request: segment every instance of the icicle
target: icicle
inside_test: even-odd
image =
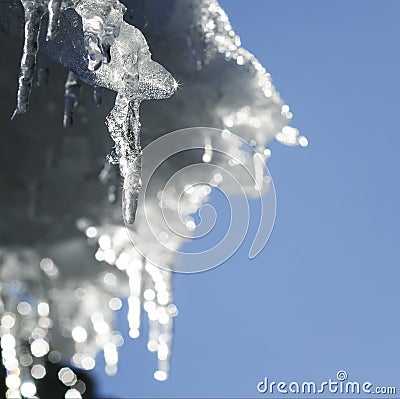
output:
[[[114,107],[106,119],[106,123],[115,145],[108,158],[111,163],[119,162],[121,175],[124,179],[123,215],[125,220],[129,225],[134,223],[138,200],[139,193],[141,186],[141,172],[142,156],[140,144],[139,100],[131,100],[125,95],[118,93]]]
[[[24,10],[25,23],[24,38],[24,43],[23,52],[21,60],[17,99],[17,106],[12,116],[12,120],[16,115],[27,112],[29,101],[36,64],[38,49],[38,37],[40,29],[40,25],[42,17],[45,11],[44,9],[43,2],[39,0],[21,0]]]
[[[64,128],[69,127],[73,124],[73,111],[77,106],[79,102],[81,83],[74,73],[70,71],[67,78],[65,85],[64,102],[64,109],[63,124]]]
[[[129,278],[130,295],[128,299],[129,311],[128,310],[129,335],[133,338],[137,338],[140,334],[141,312],[141,299],[143,283],[143,261],[140,259],[133,259],[131,261],[126,269],[126,272]]]
[[[111,203],[115,203],[116,199],[116,186],[114,185],[110,185],[108,188],[108,197],[107,197],[109,202]]]
[[[37,73],[35,85],[36,86],[40,87],[45,86],[48,84],[49,69],[46,67],[40,67],[39,69],[38,67]]]
[[[161,382],[168,378],[172,339],[173,319],[177,314],[177,308],[172,302],[171,272],[160,270],[158,267],[146,262],[144,278],[144,290],[143,295],[144,301],[144,308],[148,315],[149,323],[149,335],[147,347],[150,352],[157,352],[158,362],[158,368],[153,377]]]
[[[130,157],[126,159],[126,167],[122,165],[122,170],[126,169],[126,173],[122,176],[124,176],[124,188],[123,209],[123,213],[124,219],[127,224],[131,225],[135,222],[135,217],[138,205],[138,201],[141,185],[141,172],[142,158],[141,153],[135,157],[130,156]],[[125,164],[125,160],[121,160],[121,165]]]
[[[59,26],[59,20],[62,0],[49,0],[48,5],[48,12],[49,16],[48,29],[47,33],[46,40],[51,40],[57,35]]]
[[[211,162],[213,154],[213,151],[211,141],[209,137],[207,137],[205,138],[204,147],[204,153],[202,158],[203,162],[207,163]]]
[[[172,318],[177,314],[176,306],[171,303],[172,298],[171,273],[162,270],[160,271],[163,278],[162,282],[155,281],[155,288],[158,305],[157,313],[158,319],[158,332],[159,330],[157,346],[158,369],[154,374],[154,378],[160,381],[165,381],[169,375],[169,362],[171,353],[173,329],[173,322]]]
[[[103,88],[98,86],[94,86],[93,89],[93,100],[96,106],[100,106],[102,102],[103,92]]]

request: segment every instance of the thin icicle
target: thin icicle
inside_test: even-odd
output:
[[[129,334],[132,338],[138,338],[140,334],[141,316],[141,310],[143,289],[143,285],[144,263],[142,259],[138,259],[138,261],[134,262],[130,262],[126,268],[126,272],[129,278],[129,282],[130,294],[128,298],[128,312]]]
[[[93,100],[96,106],[100,106],[102,102],[103,92],[103,88],[98,86],[94,86],[93,89]]]
[[[30,95],[32,87],[32,83],[35,71],[38,48],[38,37],[40,29],[41,20],[45,11],[42,0],[21,0],[24,10],[25,23],[24,36],[24,44],[20,67],[19,83],[17,97],[17,106],[12,116],[12,120],[17,115],[26,112],[28,108]]]
[[[67,78],[65,85],[64,100],[64,109],[63,124],[64,128],[69,127],[73,124],[73,113],[79,102],[81,83],[74,73],[70,71]]]
[[[61,10],[61,6],[62,0],[49,0],[48,5],[48,9],[49,19],[47,35],[46,40],[51,40],[57,35],[59,26],[59,19]]]
[[[47,85],[48,84],[49,70],[47,67],[41,67],[37,70],[35,86],[42,87]]]

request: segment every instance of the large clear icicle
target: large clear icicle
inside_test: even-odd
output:
[[[17,99],[17,105],[12,117],[13,119],[16,115],[27,112],[30,94],[35,71],[38,48],[38,39],[41,21],[45,10],[42,0],[21,0],[24,10],[25,23],[24,34],[24,43],[23,52],[21,60]]]
[[[152,60],[146,40],[139,30],[122,21],[119,29],[119,33],[110,49],[111,63],[104,64],[95,72],[100,83],[106,76],[117,93],[114,107],[107,117],[106,123],[111,136],[115,143],[115,146],[108,157],[110,163],[119,164],[121,175],[124,179],[123,214],[125,222],[129,224],[134,223],[141,183],[141,176],[142,154],[140,144],[140,130],[139,109],[141,101],[149,99],[161,99],[170,97],[176,90],[177,84],[173,77],[160,65]]]
[[[73,124],[73,113],[79,102],[81,83],[80,81],[74,73],[70,71],[68,74],[67,79],[65,83],[64,100],[64,109],[63,124],[64,128],[69,127]]]
[[[108,128],[111,136],[116,144],[108,158],[111,163],[119,163],[121,176],[124,178],[124,185],[123,212],[124,220],[129,224],[133,224],[138,203],[138,198],[141,186],[141,176],[142,154],[140,144],[139,100],[131,100],[124,95],[119,93],[116,99],[115,104],[113,109],[107,117],[106,122]]]

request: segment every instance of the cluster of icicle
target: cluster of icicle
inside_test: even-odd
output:
[[[129,286],[128,303],[129,336],[136,339],[140,336],[141,318],[141,308],[145,310],[149,324],[149,334],[147,347],[150,352],[157,352],[158,367],[154,374],[154,378],[160,381],[167,380],[169,373],[169,360],[171,354],[173,319],[178,313],[177,306],[173,303],[171,273],[158,267],[147,261],[137,251],[127,237],[125,228],[118,226],[106,226],[98,227],[90,226],[85,229],[87,237],[97,239],[99,247],[95,256],[98,261],[103,261],[127,274]]]
[[[107,373],[113,374],[117,371],[118,347],[124,343],[121,334],[113,329],[114,313],[123,306],[120,298],[127,297],[129,306],[128,317],[131,337],[136,338],[140,335],[141,308],[148,314],[149,326],[148,350],[157,352],[158,364],[154,377],[160,381],[168,378],[171,349],[173,319],[177,314],[177,309],[173,302],[170,272],[158,268],[140,255],[132,245],[122,224],[98,226],[85,219],[77,220],[77,226],[85,235],[89,245],[98,245],[95,259],[110,268],[99,272],[97,281],[69,279],[63,275],[64,267],[30,249],[23,250],[1,249],[1,311],[0,330],[3,361],[7,371],[7,398],[36,397],[35,381],[46,376],[45,360],[57,363],[69,357],[73,366],[88,370],[95,368],[95,355],[103,349]],[[105,122],[115,145],[106,159],[112,164],[118,164],[124,181],[123,217],[128,224],[134,223],[138,196],[141,186],[141,160],[139,107],[143,100],[168,98],[177,88],[177,83],[162,66],[153,61],[145,39],[139,30],[123,21],[125,7],[116,0],[22,0],[25,14],[25,38],[18,89],[17,104],[14,116],[27,110],[38,50],[38,38],[42,17],[48,11],[49,17],[47,40],[52,40],[57,33],[59,16],[62,10],[72,7],[81,16],[87,59],[87,67],[95,76],[94,98],[98,105],[101,101],[101,91],[103,87],[114,90],[117,94],[114,107]],[[195,0],[200,24],[196,26],[207,48],[197,65],[199,69],[211,61],[216,54],[223,55],[256,76],[257,86],[271,104],[269,112],[265,112],[265,101],[258,107],[256,103],[236,109],[210,106],[219,116],[227,130],[234,126],[242,129],[247,140],[256,131],[256,140],[250,145],[259,148],[265,159],[271,152],[264,147],[272,137],[287,145],[307,145],[307,140],[287,124],[291,117],[289,107],[282,102],[263,66],[248,52],[241,47],[239,37],[234,33],[226,15],[215,0]],[[65,97],[64,126],[71,125],[74,111],[78,104],[81,81],[71,70],[65,84]],[[60,370],[59,378],[69,388],[64,398],[80,398],[86,388],[70,368],[65,367]],[[192,232],[196,227],[190,214],[196,212],[209,193],[209,186],[204,186],[205,191],[188,198],[187,229]],[[179,219],[178,194],[172,191],[165,196],[171,210]],[[210,162],[213,152],[211,145],[206,143],[203,162]],[[271,132],[263,135],[259,133],[264,123]],[[152,205],[166,207],[157,196]],[[73,350],[68,352],[65,340],[72,342]],[[151,247],[153,237],[143,237]],[[140,233],[140,227],[135,223],[135,230]]]
[[[134,249],[127,238],[115,240],[115,230],[112,237],[91,226],[86,226],[84,230],[89,240],[98,239],[99,249],[95,259],[107,261],[128,275],[129,289],[123,290],[123,281],[110,271],[101,276],[101,283],[64,286],[66,297],[60,293],[59,270],[50,258],[41,259],[37,253],[31,250],[22,251],[2,250],[1,297],[2,316],[0,330],[3,362],[7,372],[6,384],[8,398],[33,397],[36,393],[35,381],[46,375],[45,360],[57,363],[66,357],[57,341],[73,339],[75,350],[70,355],[72,365],[87,370],[94,368],[96,352],[103,349],[107,374],[116,374],[118,358],[117,348],[124,342],[121,333],[112,330],[114,312],[122,307],[121,296],[128,296],[130,335],[135,338],[139,336],[141,305],[148,314],[150,326],[149,350],[158,352],[159,366],[154,375],[157,380],[165,380],[168,375],[168,362],[172,337],[172,317],[178,313],[172,301],[170,274],[159,270],[134,254]],[[117,1],[103,0],[64,1],[60,0],[22,0],[25,18],[25,32],[16,107],[13,117],[27,111],[38,54],[38,39],[43,15],[48,12],[49,18],[47,40],[52,40],[57,34],[61,10],[73,7],[82,19],[85,47],[87,54],[87,68],[95,75],[96,83],[94,94],[95,102],[100,104],[102,86],[117,91],[115,106],[105,121],[115,145],[107,159],[111,164],[119,164],[124,183],[124,219],[128,224],[134,221],[140,187],[141,161],[139,107],[142,100],[168,98],[177,88],[176,82],[164,68],[153,61],[145,39],[139,30],[123,21],[125,7]],[[72,125],[74,109],[78,106],[81,81],[71,70],[65,83],[64,112],[64,127]],[[69,388],[64,398],[79,398],[85,391],[84,383],[78,380],[70,368],[62,368],[59,374],[60,380]],[[37,292],[32,292],[32,287],[36,287]],[[13,275],[6,275],[11,269]]]
[[[157,353],[159,365],[153,376],[162,382],[168,377],[172,338],[172,319],[179,313],[172,301],[171,274],[162,270],[147,262],[138,254],[127,238],[125,229],[117,226],[97,228],[91,226],[89,221],[83,219],[77,221],[77,226],[86,235],[89,245],[99,245],[95,258],[112,266],[100,272],[95,281],[74,279],[66,279],[62,269],[51,258],[41,258],[36,251],[29,249],[15,251],[0,249],[1,277],[0,292],[0,332],[3,363],[6,369],[7,398],[36,397],[36,381],[46,377],[46,362],[58,363],[69,356],[72,366],[88,371],[95,367],[97,352],[103,350],[106,374],[112,375],[117,372],[118,358],[118,348],[125,343],[121,333],[113,329],[115,314],[122,306],[121,297],[128,297],[128,318],[131,338],[138,338],[140,334],[141,312],[142,306],[148,315],[149,329],[148,350]],[[85,391],[85,385],[69,367],[62,367],[58,374],[60,381],[66,385],[65,398],[80,398]],[[71,350],[70,345],[66,346],[66,339],[74,343]]]
[[[93,330],[97,326],[98,335],[90,335],[90,331],[78,324],[86,320],[89,311],[101,309],[101,301],[104,297],[97,297],[98,292],[93,286],[75,288],[67,284],[62,294],[56,285],[59,278],[59,269],[50,258],[41,259],[36,252],[30,249],[16,251],[0,250],[0,257],[2,265],[1,278],[0,305],[2,312],[0,327],[2,358],[6,373],[6,398],[36,398],[36,381],[46,377],[46,362],[59,363],[62,359],[61,353],[52,347],[58,338],[56,334],[72,336],[75,341],[76,352],[72,359],[73,365],[78,359],[82,368],[90,369],[94,367],[94,358],[98,345],[95,340],[103,340],[110,353],[113,348],[114,364],[116,355],[116,347],[122,344],[122,337],[119,333],[111,331],[109,327],[111,312],[92,313]],[[77,378],[76,374],[68,367],[63,367],[58,374],[59,378],[66,386],[65,398],[81,398],[86,389],[85,383]],[[69,296],[76,296],[76,308],[70,306],[72,301]]]
[[[61,9],[73,8],[81,16],[84,36],[84,43],[87,54],[87,68],[94,74],[97,85],[95,96],[97,102],[102,101],[98,94],[98,87],[106,87],[117,91],[115,106],[107,118],[107,126],[115,145],[108,157],[110,163],[119,164],[121,175],[124,180],[124,219],[129,225],[134,222],[141,182],[141,160],[139,106],[143,100],[169,98],[175,91],[178,85],[171,75],[160,65],[152,60],[146,40],[138,29],[124,22],[123,18],[126,8],[116,0],[21,0],[24,8],[25,22],[24,48],[21,63],[16,108],[12,117],[27,111],[38,54],[38,40],[42,18],[46,11],[50,15],[46,40],[51,40],[57,35]],[[72,123],[72,111],[77,105],[79,93],[79,78],[70,71],[65,86],[65,102],[64,127]]]

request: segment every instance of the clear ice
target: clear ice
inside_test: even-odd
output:
[[[139,30],[123,21],[124,6],[116,1],[86,1],[63,3],[58,0],[49,0],[47,4],[49,19],[46,40],[52,40],[57,34],[61,9],[73,6],[82,19],[85,48],[87,52],[87,68],[95,74],[96,84],[93,95],[96,105],[100,105],[103,86],[117,91],[115,105],[105,121],[115,145],[107,158],[110,163],[119,165],[124,182],[123,215],[126,222],[130,224],[134,222],[141,182],[141,157],[139,107],[143,100],[167,98],[173,94],[177,87],[175,80],[162,66],[153,61],[145,39]],[[6,295],[4,307],[8,310],[1,322],[3,357],[8,373],[8,397],[33,396],[37,392],[33,380],[43,378],[45,371],[43,364],[26,361],[21,364],[19,359],[29,353],[38,358],[49,355],[50,346],[47,340],[47,331],[53,324],[48,311],[40,314],[30,309],[45,307],[45,302],[36,305],[25,302],[23,292],[14,291],[13,295]],[[100,301],[99,292],[89,287],[76,287],[76,296],[81,299],[80,308],[77,314],[68,313],[75,308],[68,309],[46,292],[37,293],[40,298],[47,297],[53,308],[58,306],[64,320],[70,320],[69,333],[76,343],[72,363],[76,366],[87,370],[94,367],[94,359],[99,346],[103,348],[107,373],[115,374],[118,355],[117,349],[123,342],[122,336],[110,328],[112,319],[109,315],[121,306],[118,297],[110,297],[108,313],[93,312],[96,309],[85,309],[85,302]],[[13,116],[27,111],[35,69],[41,20],[46,10],[45,1],[35,2],[23,0],[25,15],[25,43],[22,57],[16,109]],[[156,283],[147,276],[156,275],[159,289],[160,281],[158,269],[151,271],[142,260],[138,263],[131,260],[125,265],[122,258],[128,254],[126,249],[117,260],[120,269],[127,269],[131,294],[129,298],[131,336],[135,338],[139,335],[140,305],[144,299],[141,284],[142,275],[146,269],[143,279],[147,297]],[[159,310],[163,316],[160,326],[152,317],[149,346],[151,350],[158,350],[160,362],[164,364],[157,374],[159,379],[165,379],[168,371],[169,350],[172,339],[172,318],[177,312],[171,301],[170,277],[167,273],[162,293],[165,303]],[[41,258],[33,252],[29,254],[31,260],[30,264],[16,252],[3,252],[2,270],[7,270],[7,262],[13,259],[22,275],[21,267],[30,268],[37,281],[36,285],[41,286],[42,272],[52,281],[56,281],[58,277],[57,267],[50,258]],[[81,80],[71,70],[65,83],[63,124],[65,128],[73,124],[73,113],[79,102]],[[32,320],[32,327],[25,330],[36,337],[29,349],[24,343],[28,337],[17,336],[16,330],[26,322],[27,314]],[[101,261],[103,247],[107,247],[108,253],[104,260],[110,262],[110,250],[105,234],[99,237],[100,248],[96,258]],[[68,386],[73,390],[77,382],[65,381],[66,370],[61,369],[58,377]],[[103,279],[106,287],[114,284],[115,277],[114,273],[106,273]],[[3,275],[3,291],[12,290],[12,281]],[[31,265],[35,257],[42,270],[34,270]],[[95,228],[90,226],[85,229],[89,238],[95,237],[89,232]],[[16,349],[16,357],[8,358],[8,352]],[[87,325],[86,314],[92,314],[91,325]],[[20,289],[24,289],[29,283],[23,281]],[[129,241],[125,240],[127,248],[131,248]],[[69,376],[74,373],[68,368]],[[12,381],[13,374],[18,381]],[[13,303],[6,303],[11,298]]]
[[[115,145],[107,159],[112,163],[118,163],[124,182],[123,217],[128,224],[134,223],[141,183],[141,160],[139,112],[140,102],[144,100],[169,98],[175,91],[178,85],[171,75],[160,65],[152,60],[146,40],[139,30],[123,21],[123,15],[127,9],[120,2],[111,0],[82,0],[64,3],[64,8],[73,7],[82,19],[85,48],[87,52],[87,68],[95,74],[98,87],[108,87],[118,92],[114,107],[107,119],[107,126]],[[13,116],[27,111],[38,51],[38,38],[42,16],[45,12],[45,0],[22,0],[25,12],[25,43],[22,57],[16,109]],[[65,87],[63,126],[67,127],[73,124],[73,110],[78,104],[80,85],[79,79],[73,72],[69,72]],[[60,0],[49,0],[47,4],[49,19],[47,40],[53,39],[57,33],[60,13],[62,4]],[[96,88],[95,102],[100,103],[101,99]]]
[[[159,364],[154,376],[158,380],[168,379],[171,351],[173,318],[178,314],[173,302],[171,272],[158,268],[133,248],[122,223],[104,223],[100,225],[83,218],[76,221],[78,229],[84,233],[89,245],[99,245],[95,257],[99,267],[94,267],[82,253],[88,277],[81,280],[72,274],[74,262],[56,262],[32,249],[22,248],[0,248],[1,308],[0,330],[4,362],[9,376],[7,384],[10,397],[35,396],[34,380],[43,378],[45,372],[45,359],[56,362],[69,357],[74,366],[89,370],[94,367],[96,353],[103,349],[107,373],[112,374],[117,370],[119,347],[124,343],[121,334],[113,329],[113,315],[121,306],[120,297],[128,298],[130,336],[136,338],[140,335],[141,308],[147,313],[149,324],[148,349],[157,353]],[[49,20],[46,39],[50,41],[56,38],[60,16],[65,9],[74,8],[82,20],[87,69],[94,78],[93,100],[97,106],[101,103],[103,87],[117,92],[114,106],[106,119],[106,125],[115,144],[107,158],[109,163],[99,178],[110,172],[111,164],[118,165],[123,180],[123,217],[127,224],[134,223],[141,183],[142,153],[140,142],[140,104],[145,100],[169,98],[177,89],[177,83],[165,68],[153,60],[147,43],[140,30],[123,21],[125,6],[115,0],[22,0],[25,17],[25,35],[15,115],[27,111],[38,50],[38,37],[42,16],[48,11]],[[307,146],[307,140],[288,124],[292,114],[275,89],[269,74],[254,56],[241,47],[240,40],[233,30],[225,13],[215,0],[176,0],[174,5],[192,13],[189,17],[176,13],[170,23],[172,41],[176,52],[175,38],[180,38],[185,45],[192,42],[188,59],[180,60],[182,71],[195,80],[202,71],[219,56],[230,64],[225,83],[214,72],[192,97],[178,104],[172,116],[166,113],[156,116],[165,133],[182,114],[205,113],[209,120],[221,122],[222,128],[235,129],[256,148],[263,160],[271,155],[265,146],[273,137],[283,144]],[[78,103],[82,76],[70,71],[65,86],[64,126],[71,124],[73,112]],[[187,229],[192,232],[194,223],[190,215],[197,211],[209,194],[209,186],[195,187],[184,201]],[[172,190],[151,198],[151,206],[166,210],[178,221],[177,194]],[[79,382],[70,368],[62,368],[58,376],[69,388],[69,395],[79,395]],[[134,225],[136,234],[154,250],[157,246],[157,239],[142,232],[139,215]],[[205,138],[203,163],[218,162],[218,154],[214,154],[213,143]],[[253,158],[258,183],[264,178],[259,158]],[[211,101],[216,80],[223,95],[216,102]],[[230,91],[232,79],[243,80],[242,90]],[[54,253],[61,254],[70,243],[59,244]],[[156,254],[172,264],[174,259],[169,258],[161,251]],[[176,192],[191,182],[181,181]],[[174,244],[177,248],[185,241],[179,237]],[[197,61],[191,70],[192,56]],[[230,141],[228,147],[238,151]],[[106,262],[108,269],[99,271]],[[223,74],[225,65],[218,64]]]
[[[140,103],[144,100],[169,98],[177,88],[177,84],[173,77],[159,64],[151,59],[151,54],[145,39],[139,30],[124,22],[120,23],[119,32],[110,51],[110,61],[101,65],[95,73],[100,84],[106,79],[110,82],[117,93],[114,107],[106,119],[106,124],[115,145],[108,157],[109,163],[118,163],[120,167],[120,173],[124,180],[123,216],[126,223],[130,224],[134,223],[141,183],[141,164],[140,127],[139,113]]]
[[[141,186],[141,174],[142,156],[140,144],[139,100],[130,100],[122,94],[118,93],[115,102],[114,108],[108,116],[106,122],[107,126],[115,145],[108,157],[109,163],[118,163],[120,166],[120,173],[124,180],[123,214],[125,221],[129,224],[133,224],[138,203],[138,198]]]

